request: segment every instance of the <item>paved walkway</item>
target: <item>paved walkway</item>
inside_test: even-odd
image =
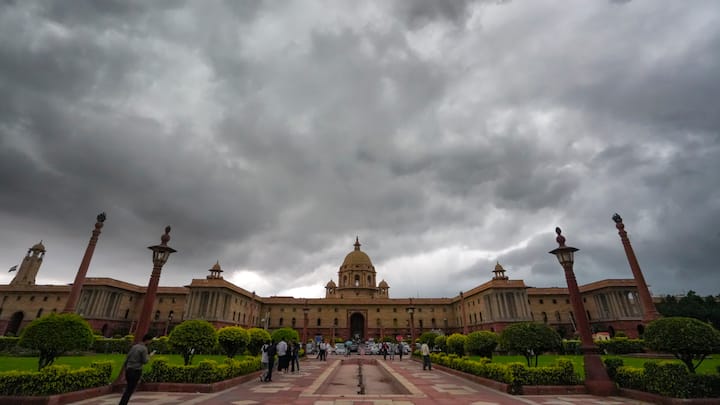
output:
[[[292,374],[273,373],[273,382],[261,383],[258,378],[223,391],[209,394],[136,392],[129,403],[140,405],[188,404],[215,405],[290,404],[313,405],[415,405],[438,404],[469,405],[518,404],[570,405],[577,404],[611,405],[647,403],[620,397],[596,397],[589,395],[536,396],[514,396],[500,392],[439,370],[423,371],[421,363],[410,360],[383,361],[380,356],[371,356],[379,359],[378,364],[397,378],[410,394],[356,395],[356,386],[351,388],[348,395],[324,395],[318,392],[336,392],[328,389],[328,384],[336,384],[330,378],[340,364],[340,357],[331,356],[327,362],[311,359],[301,362],[301,372]],[[120,394],[112,394],[75,403],[86,405],[113,405],[119,402]]]

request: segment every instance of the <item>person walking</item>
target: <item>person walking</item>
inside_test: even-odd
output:
[[[147,363],[150,357],[154,355],[155,351],[148,353],[147,345],[152,341],[153,337],[151,334],[146,334],[143,338],[141,343],[138,343],[132,346],[127,355],[122,367],[125,368],[126,387],[119,403],[119,405],[126,405],[137,386],[141,378],[143,365]]]
[[[402,361],[402,359],[404,352],[404,346],[402,343],[398,343],[397,345],[397,349],[399,357],[399,360]]]
[[[293,373],[297,370],[298,374],[300,370],[299,363],[299,353],[300,347],[299,343],[295,340],[293,340],[291,344],[290,356],[291,368],[291,373]]]
[[[288,346],[287,341],[286,343],[285,338],[281,338],[280,342],[278,343],[276,348],[278,357],[278,372],[282,371],[283,373],[287,373],[289,365]]]
[[[262,368],[264,369],[264,373],[260,376],[260,381],[265,381],[265,379],[268,373],[268,365],[269,361],[268,356],[268,350],[270,343],[269,341],[265,341],[261,348],[261,360]]]
[[[430,350],[428,345],[425,341],[421,346],[421,354],[423,358],[423,369],[424,371],[427,367],[427,370],[432,370],[431,362],[430,357]]]
[[[272,374],[274,366],[275,356],[277,352],[275,342],[271,341],[267,348],[268,364],[267,373],[264,380],[266,382],[272,382]]]

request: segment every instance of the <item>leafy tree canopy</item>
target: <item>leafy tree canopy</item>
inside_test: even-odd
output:
[[[73,313],[59,314],[52,313],[32,321],[24,330],[19,341],[20,346],[40,351],[38,369],[51,365],[57,357],[61,356],[64,352],[72,350],[85,350],[90,348],[94,342],[93,332],[87,321],[78,315]]]
[[[466,336],[462,334],[456,333],[447,337],[446,342],[447,352],[455,354],[462,356],[465,354],[465,346]]]
[[[510,325],[501,332],[500,341],[505,349],[516,352],[525,356],[528,366],[531,366],[531,359],[535,357],[535,367],[537,364],[539,355],[544,352],[560,348],[562,342],[560,337],[556,331],[547,325],[539,323],[529,322],[521,322]]]
[[[299,342],[299,335],[297,331],[291,328],[280,328],[273,331],[271,335],[273,341],[278,342],[284,339],[286,342],[290,342],[294,340]]]
[[[249,337],[248,350],[252,355],[256,356],[260,354],[261,347],[265,341],[270,341],[271,337],[269,333],[265,330],[260,328],[249,328],[248,331]]]
[[[232,358],[236,355],[244,352],[250,340],[249,333],[244,328],[237,326],[228,326],[230,327],[225,327],[218,330],[218,342],[220,346],[225,352],[228,357]]]
[[[652,350],[672,354],[683,362],[691,373],[695,373],[696,369],[708,355],[720,352],[720,332],[708,324],[693,318],[681,317],[672,317],[655,320],[646,326],[644,337],[645,344]]]
[[[440,335],[434,332],[423,332],[418,339],[419,344],[426,343],[431,347],[434,347],[435,338]]]
[[[499,342],[499,338],[496,333],[488,331],[476,331],[467,335],[467,339],[465,345],[465,351],[470,354],[484,356],[482,357],[492,358],[492,354]]]
[[[205,348],[214,348],[217,342],[217,333],[213,325],[207,321],[203,320],[187,320],[174,328],[170,334],[168,342],[172,348],[183,355],[185,365],[190,365],[195,353]]]

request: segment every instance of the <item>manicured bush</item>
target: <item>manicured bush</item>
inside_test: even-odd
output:
[[[529,385],[573,385],[581,383],[571,360],[565,359],[559,359],[550,367],[535,367],[531,368],[521,363],[492,363],[490,359],[484,358],[477,360],[472,360],[466,357],[460,357],[454,354],[447,355],[443,354],[431,354],[431,361],[436,364],[441,365],[478,376],[509,384],[511,393],[522,394],[522,386]]]
[[[287,342],[295,341],[299,341],[299,335],[297,331],[291,328],[280,328],[273,331],[271,335],[272,340],[276,342],[283,340]]]
[[[617,355],[635,353],[643,353],[645,344],[644,340],[640,339],[629,339],[626,337],[617,337],[609,340],[600,340],[595,342],[596,344],[604,353]]]
[[[563,339],[560,350],[561,354],[570,355],[577,355],[581,354],[580,348],[581,344],[581,340],[571,340]]]
[[[0,336],[0,352],[7,352],[14,348],[18,344],[19,340],[19,337]]]
[[[417,340],[419,344],[427,343],[430,347],[431,349],[435,344],[435,338],[440,335],[434,332],[423,332]]]
[[[191,364],[193,356],[197,353],[202,353],[204,348],[206,350],[211,350],[217,345],[217,334],[215,329],[212,324],[204,320],[187,320],[176,326],[172,331],[169,337],[169,344],[171,349],[182,355],[186,366]]]
[[[620,387],[649,392],[669,397],[680,398],[720,398],[720,375],[690,374],[685,365],[666,361],[660,362],[646,362],[642,368],[623,366],[620,358],[607,358],[605,362],[609,375]]]
[[[211,360],[204,360],[195,365],[174,365],[163,359],[159,359],[151,361],[150,366],[150,371],[142,375],[143,382],[162,382],[206,384],[225,380],[257,371],[261,369],[260,359],[256,356],[239,360],[228,358],[222,364]]]
[[[447,346],[446,342],[447,338],[445,335],[440,335],[435,338],[434,342],[434,346],[438,349],[443,352],[447,352]]]
[[[496,333],[488,331],[477,331],[469,334],[467,336],[465,344],[465,352],[471,355],[477,355],[489,358],[492,358],[492,354],[499,342],[499,338]]]
[[[605,358],[604,362],[608,376],[614,380],[618,369],[624,365],[623,359],[617,358]]]
[[[72,350],[86,350],[90,348],[95,340],[92,330],[86,320],[76,314],[70,313],[60,314],[52,313],[45,316],[35,319],[24,329],[18,343],[21,346],[39,351],[39,357],[38,370],[51,365],[57,357],[61,356],[64,352]]]
[[[265,330],[260,328],[249,328],[248,331],[249,337],[248,350],[250,354],[255,356],[260,355],[260,351],[262,346],[265,341],[270,341],[271,337],[269,333]]]
[[[236,326],[231,326],[229,327],[225,327],[218,330],[218,341],[223,350],[228,357],[232,358],[236,355],[244,352],[250,340],[248,332],[244,328]]]
[[[673,317],[659,319],[649,323],[645,330],[644,339],[647,347],[655,351],[673,354],[685,364],[689,372],[693,373],[706,357],[714,353],[720,352],[720,332],[708,324],[693,318]]]
[[[105,385],[109,383],[112,370],[112,362],[93,362],[90,366],[77,369],[70,369],[70,366],[62,365],[48,366],[38,372],[20,371],[14,371],[0,372],[0,395],[7,396],[39,396],[52,395],[86,389]]]
[[[524,356],[529,367],[531,364],[531,359],[535,357],[535,365],[537,368],[538,356],[544,352],[548,351],[557,350],[561,347],[561,339],[557,332],[547,325],[533,322],[521,322],[510,325],[502,331],[500,338],[501,344],[506,350],[513,351]]]
[[[449,336],[446,340],[447,352],[453,354],[461,356],[465,354],[465,348],[466,336],[458,333],[456,333]]]
[[[154,351],[158,354],[168,354],[173,352],[170,347],[169,340],[169,336],[163,336],[156,338],[152,339],[152,340],[148,346],[148,351]]]
[[[91,350],[97,353],[127,353],[132,345],[132,341],[122,338],[107,338],[95,336],[94,342],[91,348]]]

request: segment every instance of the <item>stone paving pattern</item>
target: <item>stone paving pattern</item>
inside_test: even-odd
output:
[[[648,403],[621,397],[597,397],[589,395],[531,396],[515,396],[503,393],[439,370],[423,371],[421,363],[410,360],[398,361],[380,360],[391,372],[397,378],[410,389],[411,394],[363,395],[321,395],[315,394],[330,375],[333,368],[338,366],[340,362],[339,358],[330,357],[326,362],[310,359],[301,362],[301,372],[285,374],[274,372],[272,382],[264,383],[254,379],[223,391],[208,394],[192,393],[135,392],[129,404],[145,405],[188,404],[217,405],[221,404],[236,405],[268,404],[335,405],[418,405],[441,404],[467,405],[522,404],[563,405],[586,404],[602,405],[631,404],[646,404]],[[120,394],[111,394],[74,403],[85,405],[113,405],[119,402]]]

